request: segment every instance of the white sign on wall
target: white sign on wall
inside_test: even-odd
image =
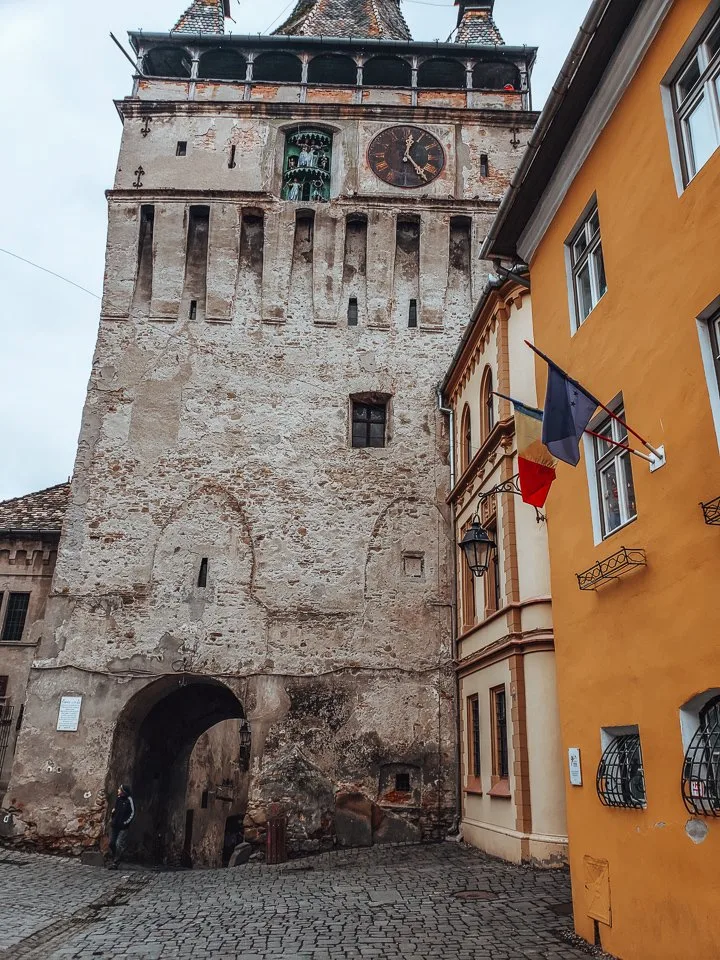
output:
[[[582,774],[581,765],[580,748],[568,748],[568,759],[570,783],[577,786],[582,785]]]
[[[64,731],[73,732],[78,730],[82,696],[62,696],[60,703],[57,725],[57,731]]]

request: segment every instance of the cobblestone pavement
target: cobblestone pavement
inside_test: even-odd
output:
[[[467,847],[449,842],[431,846],[398,846],[338,852],[276,866],[250,864],[230,870],[169,872],[129,871],[110,872],[70,860],[0,850],[0,960],[87,960],[101,958],[144,960],[241,958],[245,960],[426,960],[585,960],[598,952],[572,942],[568,877],[564,871],[543,872],[492,860]]]

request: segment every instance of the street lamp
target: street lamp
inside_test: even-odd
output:
[[[469,567],[475,577],[482,577],[487,571],[490,564],[492,551],[496,549],[496,545],[485,529],[481,525],[479,515],[473,515],[471,526],[466,532],[459,545],[462,550]]]

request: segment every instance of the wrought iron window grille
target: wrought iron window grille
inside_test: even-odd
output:
[[[689,812],[705,816],[720,817],[720,698],[714,698],[701,713],[699,726],[690,743],[684,758],[682,780],[682,795],[685,806]]]
[[[720,525],[720,496],[706,502],[700,504],[703,514],[705,523],[709,525]]]
[[[625,734],[613,737],[603,753],[597,770],[596,785],[598,797],[605,806],[633,808],[643,808],[646,804],[646,792],[639,734]]]
[[[594,590],[601,584],[618,578],[638,566],[645,566],[647,563],[645,549],[621,547],[618,552],[598,562],[583,572],[576,574],[579,590]]]

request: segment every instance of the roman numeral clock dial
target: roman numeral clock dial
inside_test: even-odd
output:
[[[442,171],[445,164],[445,157],[443,149],[437,138],[427,131],[414,126],[396,126],[388,128],[376,135],[369,145],[367,154],[369,166],[381,180],[393,186],[404,188],[416,188],[429,185]]]

